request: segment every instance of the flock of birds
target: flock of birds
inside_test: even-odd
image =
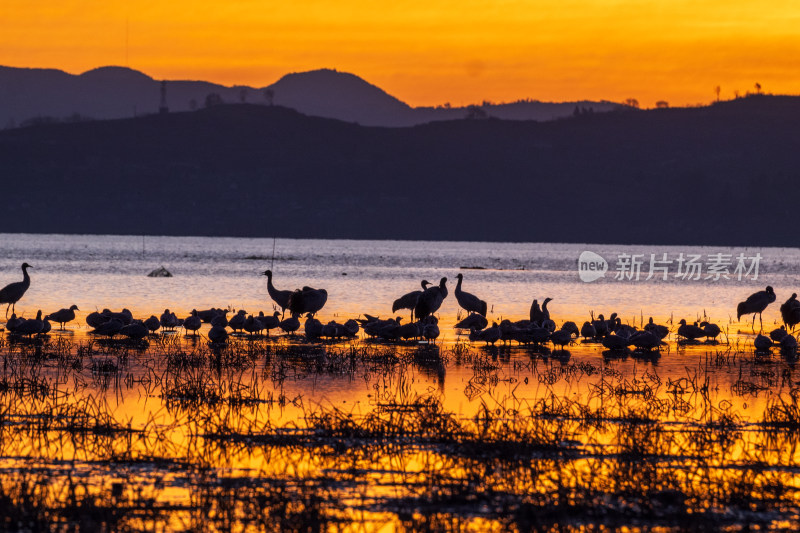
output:
[[[118,335],[136,340],[143,339],[159,330],[172,331],[182,326],[188,334],[195,335],[205,322],[211,325],[207,335],[211,343],[225,343],[230,332],[260,335],[279,329],[292,336],[301,329],[300,317],[305,317],[304,332],[308,340],[355,338],[362,329],[368,337],[390,341],[425,339],[434,343],[440,334],[436,313],[449,294],[446,276],[436,285],[423,279],[420,289],[405,294],[393,302],[392,314],[402,310],[410,310],[410,322],[403,324],[401,316],[385,319],[368,315],[341,323],[333,321],[324,324],[315,316],[327,303],[327,291],[306,286],[295,290],[279,290],[273,285],[272,271],[264,271],[269,295],[280,310],[269,314],[249,315],[242,309],[228,319],[229,309],[192,310],[190,316],[181,319],[167,308],[159,317],[154,315],[138,321],[129,310],[92,312],[85,319],[95,334],[113,337]],[[642,330],[623,323],[617,314],[593,316],[579,328],[575,322],[567,321],[558,328],[547,307],[552,298],[545,298],[541,304],[534,298],[528,319],[513,322],[507,319],[489,326],[487,302],[462,289],[463,274],[458,273],[454,294],[458,305],[469,314],[454,327],[469,331],[469,340],[493,345],[497,342],[542,345],[549,342],[555,347],[565,347],[583,336],[584,342],[599,342],[610,351],[625,350],[632,346],[641,351],[657,350],[671,332],[669,327],[654,323],[652,317]],[[737,319],[753,314],[753,331],[757,314],[762,329],[753,342],[757,351],[767,351],[777,344],[782,351],[795,353],[798,345],[792,331],[800,322],[800,303],[795,292],[780,308],[783,325],[764,336],[762,312],[777,299],[773,287],[767,286],[765,290],[754,293],[737,305]],[[61,329],[75,318],[76,305],[43,316],[40,309],[34,319],[17,318],[14,307],[30,286],[29,264],[22,263],[23,280],[8,285],[0,290],[0,305],[6,304],[6,329],[13,335],[31,336],[48,333],[56,322]],[[715,341],[722,332],[719,326],[710,322],[690,323],[682,319],[676,332],[682,342]],[[7,318],[10,307],[13,316]]]

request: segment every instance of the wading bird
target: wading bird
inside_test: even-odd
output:
[[[266,276],[268,280],[268,291],[269,295],[282,310],[283,315],[289,306],[289,301],[293,291],[287,290],[279,290],[275,288],[272,282],[272,278],[273,274],[271,270],[267,270],[261,274]]]
[[[783,322],[792,332],[795,327],[800,321],[800,301],[797,300],[797,294],[793,293],[787,301],[781,305],[780,310]]]
[[[327,300],[328,295],[326,289],[316,289],[306,286],[301,289],[296,290],[291,294],[288,307],[291,314],[296,315],[308,314],[313,316],[323,308]]]
[[[547,309],[547,304],[553,299],[548,297],[543,301],[541,308],[539,307],[538,300],[534,299],[531,306],[529,316],[531,322],[534,322],[540,325],[546,320],[550,320],[550,315]]]
[[[679,323],[680,325],[677,331],[678,335],[688,340],[695,340],[702,337],[706,336],[706,331],[695,324],[687,324],[686,320],[682,319]]]
[[[753,330],[754,328],[755,315],[758,314],[762,331],[763,327],[762,313],[768,305],[776,300],[776,296],[772,287],[768,285],[765,290],[757,292],[751,295],[744,301],[739,303],[737,307],[737,321],[744,315],[753,314]]]
[[[421,284],[422,290],[414,291],[407,293],[394,301],[392,307],[392,312],[394,313],[401,309],[407,309],[411,311],[410,321],[414,319],[414,310],[419,298],[431,283],[426,280],[422,280]]]
[[[33,268],[26,262],[21,265],[23,273],[23,280],[20,282],[14,282],[7,285],[2,289],[0,289],[0,305],[8,303],[5,316],[7,319],[8,317],[9,306],[14,314],[15,310],[15,303],[21,299],[30,286],[30,277],[27,271],[28,268]]]
[[[487,303],[476,296],[461,289],[463,278],[463,274],[459,273],[456,277],[458,281],[454,291],[455,298],[461,307],[468,312],[472,312],[477,313],[485,317],[487,313]]]
[[[45,317],[47,319],[60,324],[60,329],[64,330],[64,324],[71,321],[75,319],[75,311],[79,310],[76,304],[67,309],[60,309],[60,310],[50,314]]]
[[[414,316],[419,320],[421,320],[437,311],[448,294],[448,290],[446,286],[447,278],[443,277],[440,281],[440,285],[427,288],[420,296],[414,310]]]

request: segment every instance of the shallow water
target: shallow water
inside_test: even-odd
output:
[[[781,433],[761,433],[766,414],[791,399],[799,378],[793,357],[753,356],[751,322],[735,320],[736,303],[768,284],[774,286],[778,301],[764,312],[764,329],[773,329],[779,320],[778,307],[800,283],[800,249],[729,249],[540,244],[83,236],[1,234],[0,284],[18,280],[21,262],[32,263],[32,285],[16,311],[27,316],[76,304],[82,309],[77,320],[45,340],[20,341],[9,338],[1,343],[0,428],[7,431],[0,452],[0,486],[19,484],[18,473],[48,472],[52,487],[63,488],[62,462],[73,464],[73,475],[86,480],[88,492],[106,498],[121,469],[137,480],[122,490],[132,502],[135,487],[147,487],[158,504],[182,507],[162,511],[153,522],[177,529],[197,528],[204,509],[197,497],[210,498],[219,479],[280,480],[281,484],[311,479],[331,489],[347,515],[340,524],[369,529],[408,527],[408,520],[392,506],[411,497],[415,525],[429,492],[405,486],[448,471],[448,483],[460,483],[473,464],[425,441],[380,439],[381,444],[353,445],[357,438],[287,446],[280,440],[295,431],[314,430],[345,415],[367,424],[370,416],[390,416],[396,406],[413,418],[421,411],[419,400],[432,401],[459,423],[544,424],[522,440],[552,433],[558,461],[538,450],[530,461],[540,475],[535,483],[503,462],[514,474],[483,473],[522,495],[542,490],[556,478],[578,480],[588,472],[623,468],[615,454],[627,446],[630,415],[653,417],[645,425],[671,437],[657,456],[658,483],[705,499],[705,485],[722,491],[740,476],[792,488],[779,500],[784,512],[767,511],[750,518],[773,527],[798,518],[794,491],[800,487],[800,456],[796,432],[788,444],[773,442]],[[156,337],[143,347],[96,340],[85,324],[85,315],[97,309],[127,307],[141,319],[169,308],[185,317],[192,308],[224,307],[271,312],[263,270],[272,268],[277,288],[325,287],[330,297],[319,318],[340,321],[366,313],[388,317],[393,299],[417,287],[419,280],[448,277],[451,294],[439,311],[442,336],[438,346],[415,345],[389,346],[363,341],[309,345],[298,339],[236,339],[222,351],[210,350],[204,338],[187,337],[183,332]],[[626,323],[639,325],[650,316],[674,329],[660,356],[610,355],[598,344],[577,342],[561,353],[525,348],[468,346],[452,327],[460,313],[452,293],[457,273],[465,274],[464,288],[489,301],[489,320],[527,318],[532,298],[553,297],[549,310],[557,323],[588,320],[590,314],[618,312]],[[621,253],[638,254],[760,255],[758,279],[688,280],[644,280],[614,280],[614,261]],[[471,528],[508,529],[503,517],[521,504],[519,499],[507,508],[488,496],[483,506],[455,505],[443,514]],[[707,316],[725,331],[721,344],[679,345],[674,336],[677,321]],[[612,263],[606,277],[589,284],[579,280],[577,259],[585,249],[597,252]],[[59,423],[76,418],[71,409],[108,416],[124,430],[60,427]],[[581,420],[580,409],[606,413],[602,431]],[[596,484],[610,495],[623,490],[612,473]],[[718,435],[719,420],[732,420],[730,443]],[[736,528],[747,522],[719,511],[715,517]],[[163,264],[173,278],[149,278],[145,274]],[[122,523],[136,530],[149,528],[132,513]],[[714,433],[703,446],[693,440],[700,430]],[[752,473],[753,465],[769,465],[771,474]],[[356,502],[365,490],[377,501]],[[327,520],[336,512],[321,504]],[[357,465],[358,477],[343,474]]]
[[[306,285],[326,288],[330,297],[321,316],[391,315],[391,301],[405,293],[418,288],[421,278],[434,282],[448,276],[451,295],[458,272],[465,274],[464,288],[489,302],[491,317],[526,318],[533,299],[554,298],[549,307],[554,318],[582,323],[593,309],[596,314],[616,311],[627,323],[650,315],[662,321],[672,316],[692,319],[705,314],[719,322],[735,319],[736,302],[767,285],[774,286],[780,304],[800,285],[800,248],[769,249],[519,243],[313,240],[174,237],[83,236],[0,234],[0,284],[20,279],[19,266],[24,260],[33,265],[33,284],[18,308],[28,316],[40,308],[47,311],[75,304],[85,313],[104,308],[129,308],[137,315],[157,314],[167,307],[184,316],[193,308],[228,307],[252,311],[272,309],[262,271],[272,268],[276,287],[289,290]],[[735,258],[730,266],[731,279],[715,281],[704,272],[699,280],[676,279],[677,263],[673,263],[668,281],[661,280],[661,272],[646,282],[650,253],[659,258],[666,252],[668,259],[696,254],[705,259],[712,254],[762,255],[757,280],[751,275],[739,280],[733,274]],[[580,282],[577,261],[584,250],[597,252],[612,263],[606,277],[591,283]],[[623,253],[644,255],[641,280],[614,280],[616,258]],[[445,322],[455,320],[458,308],[454,298],[447,298],[439,313]],[[173,278],[148,278],[145,274],[163,265],[173,274]],[[763,316],[771,325],[779,318],[778,305],[772,305]],[[462,270],[462,267],[480,267],[484,270]]]

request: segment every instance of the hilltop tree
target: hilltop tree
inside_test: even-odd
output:
[[[719,102],[720,100],[721,87],[719,85],[715,87],[716,101]]]
[[[217,93],[209,93],[205,99],[205,107],[208,108],[214,106],[223,104],[223,100],[221,96]]]
[[[628,98],[622,103],[625,105],[632,108],[639,109],[640,105],[637,99],[633,98]]]
[[[656,102],[656,108],[669,108],[669,104],[668,102],[664,100],[661,100]]]
[[[760,83],[756,82],[754,86],[757,94],[761,94],[762,87]]]
[[[484,119],[488,118],[487,112],[481,107],[477,105],[471,105],[467,107],[467,112],[466,119]]]

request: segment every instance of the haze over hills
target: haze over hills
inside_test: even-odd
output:
[[[797,246],[800,163],[800,97],[754,96],[701,108],[599,113],[549,122],[504,121],[499,119],[442,121],[409,128],[375,128],[303,115],[281,106],[223,105],[188,113],[175,113],[120,120],[34,126],[0,131],[0,167],[6,177],[0,199],[0,225],[4,232],[41,232],[460,240]]]
[[[171,112],[187,111],[204,107],[210,94],[216,94],[226,103],[274,104],[291,108],[305,114],[374,126],[398,127],[415,125],[433,121],[465,118],[469,109],[461,107],[449,108],[412,107],[352,74],[323,69],[309,72],[288,74],[268,87],[258,88],[241,86],[227,87],[203,81],[169,80],[166,85],[166,103]],[[102,67],[75,76],[56,69],[26,69],[0,66],[0,128],[10,128],[42,117],[76,120],[80,118],[99,119],[129,118],[158,112],[161,100],[161,82],[135,70],[122,67]],[[531,101],[522,101],[511,104],[492,104],[481,106],[490,116],[515,120],[549,120],[571,115],[576,105],[599,112],[611,110],[619,106],[610,102],[578,102],[550,103]]]

